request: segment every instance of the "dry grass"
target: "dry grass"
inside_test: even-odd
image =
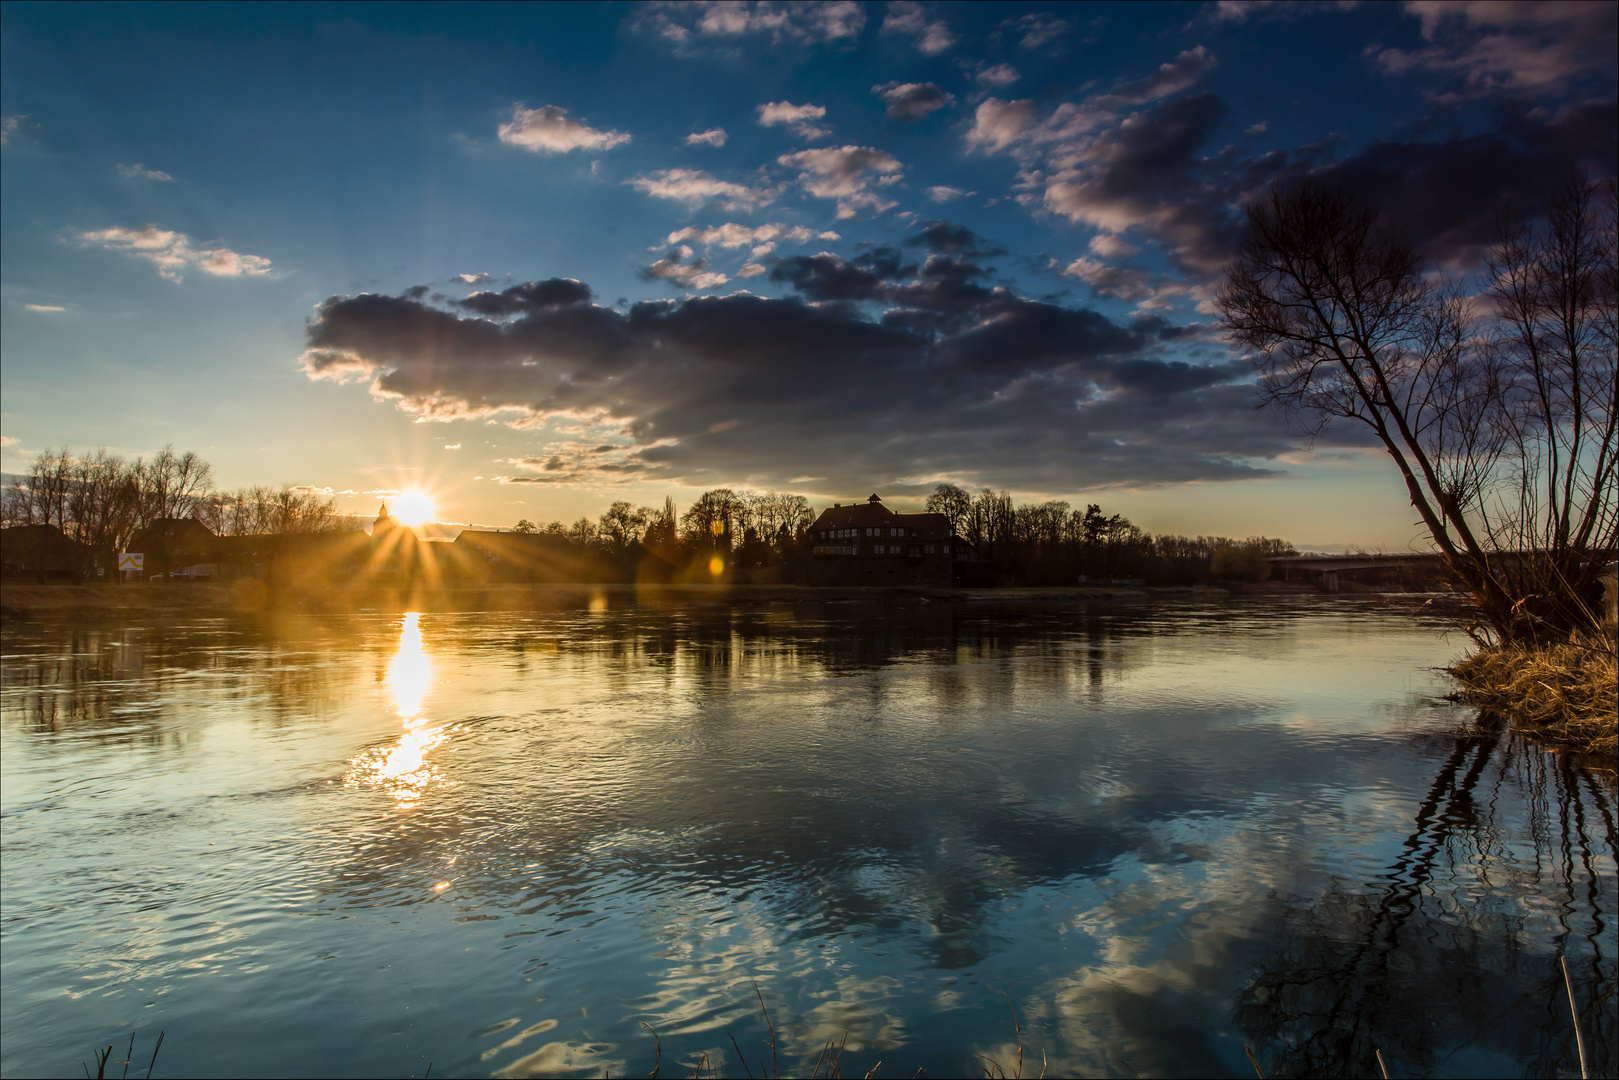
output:
[[[1563,644],[1540,646],[1497,645],[1481,649],[1448,670],[1462,686],[1462,699],[1512,723],[1515,727],[1544,743],[1583,754],[1600,755],[1610,760],[1619,752],[1619,653],[1611,637],[1602,636]]]

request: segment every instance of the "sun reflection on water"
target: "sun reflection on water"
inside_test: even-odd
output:
[[[396,653],[388,666],[386,681],[405,730],[394,745],[370,749],[351,760],[351,768],[346,778],[347,786],[379,786],[395,799],[399,809],[413,809],[427,789],[444,785],[437,767],[428,760],[429,753],[443,743],[452,729],[449,725],[433,726],[423,715],[423,701],[433,679],[433,666],[424,648],[418,613],[405,614]]]

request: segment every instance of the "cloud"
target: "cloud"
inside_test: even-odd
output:
[[[1106,257],[1129,257],[1139,253],[1138,248],[1124,241],[1117,236],[1109,234],[1099,234],[1090,240],[1088,246],[1093,253]]]
[[[865,25],[866,15],[860,5],[849,0],[786,2],[736,2],[732,0],[712,0],[696,3],[670,1],[648,5],[634,23],[674,43],[678,50],[688,52],[703,44],[720,42],[729,43],[748,37],[768,39],[772,44],[815,44],[853,42]]]
[[[889,4],[889,11],[881,27],[880,33],[908,35],[915,38],[915,47],[926,56],[934,56],[946,51],[956,43],[944,21],[928,21],[920,4],[910,0],[895,0]]]
[[[1182,52],[1173,60],[1162,64],[1157,72],[1144,79],[1120,84],[1112,93],[1098,100],[1099,105],[1142,104],[1170,96],[1197,85],[1207,73],[1217,66],[1217,58],[1202,45]]]
[[[1018,72],[1011,64],[1002,63],[981,69],[975,76],[976,80],[983,85],[998,88],[1004,87],[1019,80],[1020,76]]]
[[[1014,20],[1006,20],[1002,26],[1019,35],[1019,47],[1028,50],[1035,50],[1060,36],[1069,29],[1069,25],[1065,20],[1043,13],[1031,13]]]
[[[968,146],[994,151],[1004,149],[1020,138],[1033,126],[1037,113],[1033,100],[1005,101],[992,97],[980,103],[975,113],[974,125],[967,135]]]
[[[1619,36],[1619,8],[1610,3],[1559,2],[1435,2],[1420,0],[1404,4],[1405,13],[1418,17],[1427,47],[1413,51],[1394,48],[1368,50],[1383,70],[1396,76],[1422,70],[1460,79],[1459,96],[1470,97],[1512,93],[1536,95],[1567,92],[1572,84],[1589,79],[1605,93],[1611,93],[1616,63],[1613,43]]]
[[[7,145],[16,137],[20,136],[23,132],[24,122],[28,118],[28,114],[14,114],[0,118],[0,145]]]
[[[926,189],[926,193],[929,199],[936,203],[945,203],[974,193],[964,189],[942,185],[935,185]]]
[[[491,280],[490,274],[480,272],[471,274],[465,273],[454,275],[456,279],[465,284],[480,284]]]
[[[1359,0],[1219,0],[1212,8],[1212,21],[1242,23],[1252,20],[1264,21],[1291,20],[1305,15],[1336,11],[1348,11],[1360,6]]]
[[[133,179],[142,179],[163,182],[173,182],[173,177],[166,172],[145,168],[140,162],[132,165],[119,164],[116,169],[121,176]]]
[[[592,293],[588,286],[573,278],[553,278],[544,281],[520,283],[501,292],[478,291],[463,299],[450,301],[450,305],[491,318],[501,318],[586,303],[592,299]],[[418,300],[426,293],[419,287],[404,294]]]
[[[758,107],[757,122],[763,126],[787,126],[802,137],[811,141],[828,136],[832,130],[813,122],[825,116],[826,108],[811,104],[795,105],[785,101],[768,103]]]
[[[447,451],[458,450],[462,448],[462,444],[458,442],[454,444],[445,444],[442,448]]]
[[[905,166],[886,152],[867,147],[845,146],[802,151],[780,156],[777,163],[800,171],[800,183],[814,196],[838,200],[837,216],[841,219],[853,218],[862,209],[881,213],[897,204],[883,199],[868,189],[872,174],[897,178]]]
[[[272,261],[262,256],[240,254],[224,247],[198,248],[186,234],[148,226],[132,229],[119,227],[83,232],[78,237],[81,243],[138,256],[153,263],[163,277],[176,281],[181,280],[185,271],[194,270],[221,277],[260,276],[270,273]]]
[[[873,249],[850,261],[826,254],[783,259],[770,276],[798,293],[783,299],[744,294],[643,302],[621,312],[587,302],[536,308],[507,323],[471,316],[419,299],[362,294],[327,299],[308,329],[302,368],[313,379],[368,382],[372,395],[424,419],[495,418],[543,441],[513,464],[523,473],[581,483],[632,477],[704,485],[723,483],[778,486],[808,474],[828,477],[833,488],[866,489],[907,476],[955,474],[986,484],[1033,490],[1255,476],[1266,470],[1254,462],[1292,449],[1273,419],[1251,411],[1251,374],[1245,366],[1167,356],[1159,322],[1117,322],[1092,310],[1019,296],[965,251],[989,246],[959,226],[940,223],[933,240],[915,239],[927,256],[918,263],[893,249]],[[610,438],[545,435],[559,424],[579,425]]]
[[[725,274],[708,270],[706,258],[692,258],[694,249],[684,244],[671,249],[665,257],[651,264],[644,272],[647,278],[668,280],[690,290],[705,290],[724,284],[728,279]]]
[[[1090,257],[1081,257],[1060,270],[1062,274],[1085,281],[1091,288],[1092,295],[1099,298],[1116,299],[1135,304],[1141,309],[1150,310],[1170,307],[1176,299],[1193,295],[1196,290],[1187,283],[1152,274],[1138,267],[1109,264]]]
[[[19,440],[13,437],[0,435],[0,447],[8,447],[17,445]]]
[[[548,105],[533,109],[524,108],[521,103],[513,106],[512,119],[498,127],[498,136],[501,142],[537,152],[564,153],[577,149],[606,150],[630,141],[631,136],[622,132],[598,130],[567,118],[565,109]]]
[[[66,310],[63,306],[56,305],[36,304],[30,303],[24,305],[25,310],[44,313],[62,312]]]
[[[804,243],[814,238],[835,240],[839,238],[836,233],[816,233],[803,226],[789,226],[779,223],[768,223],[757,226],[749,226],[738,223],[725,223],[720,225],[707,227],[689,226],[668,235],[664,242],[671,246],[691,241],[697,241],[709,246],[718,246],[730,249],[767,243],[780,239],[795,243]]]
[[[1496,239],[1498,217],[1503,209],[1536,210],[1553,197],[1575,167],[1612,178],[1619,155],[1619,103],[1612,100],[1575,104],[1549,117],[1536,108],[1519,113],[1497,112],[1499,131],[1432,142],[1377,140],[1351,156],[1313,168],[1316,177],[1353,192],[1413,241],[1426,256],[1461,270],[1476,270],[1485,249]]]
[[[728,137],[726,131],[721,127],[716,127],[699,132],[688,134],[685,141],[688,145],[706,145],[716,147],[723,147]]]
[[[719,180],[706,171],[686,169],[668,169],[637,177],[625,182],[650,196],[700,205],[710,200],[718,201],[725,209],[753,209],[774,199],[776,192],[767,188],[751,188],[745,185]]]
[[[923,119],[933,112],[951,105],[955,99],[935,83],[889,83],[873,87],[872,91],[883,99],[887,106],[886,115],[891,119],[909,122]]]

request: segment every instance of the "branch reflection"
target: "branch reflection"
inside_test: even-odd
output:
[[[1541,752],[1517,736],[1486,732],[1457,739],[1421,803],[1398,854],[1379,878],[1362,886],[1340,881],[1320,895],[1276,899],[1265,931],[1276,952],[1239,996],[1236,1015],[1254,1040],[1267,1048],[1267,1068],[1284,1075],[1357,1076],[1374,1073],[1376,1050],[1407,1075],[1431,1073],[1463,1054],[1521,1064],[1528,1076],[1566,1075],[1580,1067],[1557,955],[1568,955],[1595,1075],[1612,1075],[1616,1064],[1615,964],[1610,883],[1616,836],[1612,794],[1597,777],[1565,758]],[[1518,806],[1527,810],[1527,829],[1503,819]]]

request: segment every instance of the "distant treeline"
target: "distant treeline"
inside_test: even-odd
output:
[[[467,530],[454,548],[480,547],[492,557],[478,558],[445,550],[437,557],[404,559],[407,565],[435,566],[449,579],[527,578],[541,565],[546,581],[745,581],[799,583],[806,582],[813,546],[809,531],[817,512],[803,495],[718,488],[704,493],[681,514],[667,497],[660,508],[615,501],[599,518],[581,517],[571,525],[520,520],[505,536],[523,537],[516,548],[495,541],[491,533]],[[360,520],[337,513],[334,500],[291,487],[220,490],[213,486],[211,465],[193,453],[166,448],[149,458],[128,459],[103,451],[77,458],[66,447],[41,454],[0,499],[0,524],[53,526],[88,551],[92,566],[112,577],[118,552],[159,523],[191,519],[222,537],[307,537],[295,549],[310,552],[354,546],[311,543],[322,535],[359,531]],[[1079,510],[1060,500],[1016,506],[1008,493],[939,484],[926,501],[926,511],[943,514],[977,554],[965,577],[971,584],[1061,585],[1080,581],[1139,580],[1151,584],[1196,584],[1219,578],[1258,580],[1265,576],[1267,556],[1293,553],[1292,545],[1275,539],[1148,534],[1120,515],[1106,515],[1096,503]],[[492,556],[506,550],[533,550],[533,560]]]
[[[45,451],[33,460],[30,470],[0,491],[0,526],[52,525],[88,551],[92,569],[112,575],[118,551],[128,550],[132,541],[162,521],[195,519],[220,536],[304,534],[359,529],[359,521],[337,514],[334,500],[289,487],[280,488],[254,487],[225,491],[214,488],[211,465],[193,452],[176,453],[170,445],[149,458],[127,458],[102,450],[77,458],[67,447]]]
[[[925,509],[948,517],[957,534],[972,544],[978,557],[970,575],[975,583],[1045,585],[1129,579],[1155,584],[1195,584],[1217,579],[1261,580],[1265,575],[1268,556],[1295,553],[1291,544],[1277,539],[1148,534],[1120,515],[1105,515],[1096,503],[1079,510],[1060,500],[1015,506],[1009,493],[984,489],[976,495],[952,484],[940,484],[928,498]],[[640,507],[617,501],[598,520],[582,516],[570,526],[557,520],[543,525],[520,519],[513,532],[543,540],[555,566],[580,566],[579,580],[636,580],[649,556],[665,567],[675,580],[704,580],[717,556],[738,580],[805,581],[812,545],[808,530],[817,514],[803,495],[759,493],[720,488],[706,492],[682,515],[668,498],[662,507]]]

